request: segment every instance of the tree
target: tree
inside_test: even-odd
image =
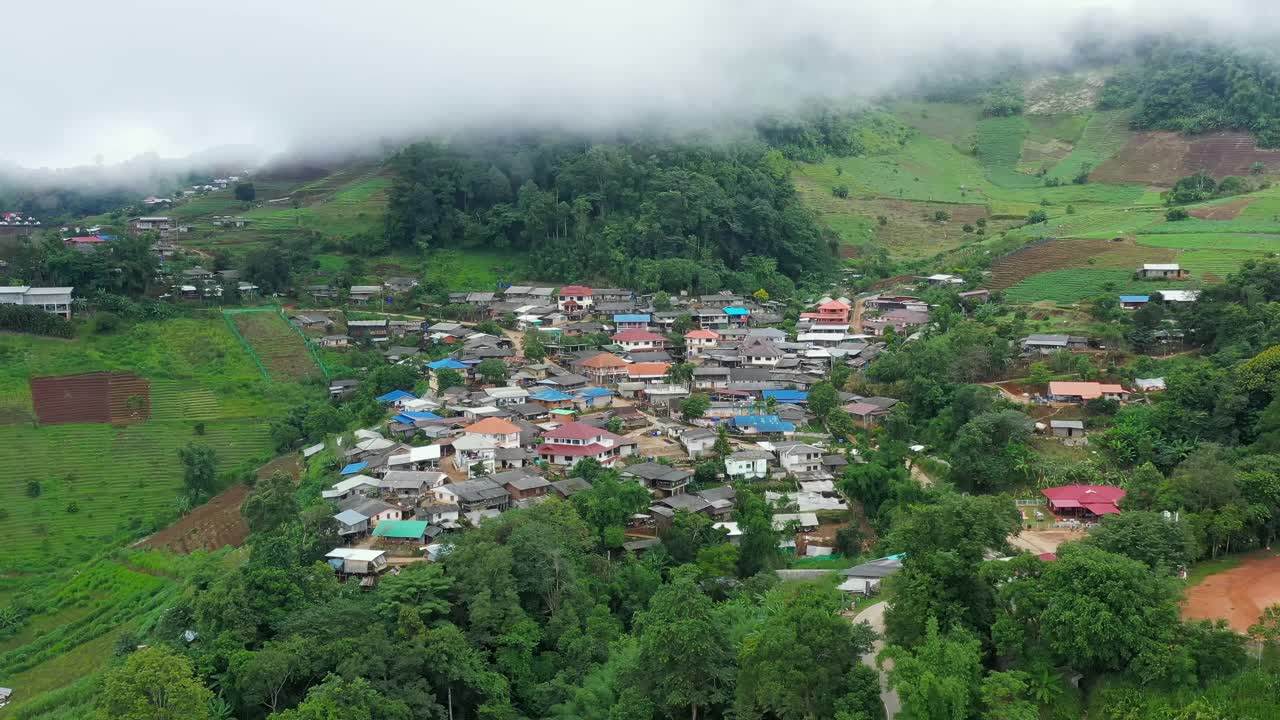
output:
[[[1131,511],[1104,517],[1102,522],[1091,531],[1087,542],[1109,552],[1125,556],[1143,563],[1154,570],[1170,573],[1179,567],[1188,565],[1199,555],[1193,530],[1186,520],[1175,521],[1165,519],[1161,513]]]
[[[137,651],[128,656],[124,664],[106,672],[96,699],[97,712],[103,720],[205,720],[209,718],[208,702],[214,696],[195,676],[191,661],[163,647],[153,647]]]
[[[717,617],[716,608],[710,598],[698,589],[695,568],[673,570],[672,580],[654,595],[647,610],[637,615],[635,626],[639,647],[636,684],[645,689],[656,705],[668,714],[689,712],[692,720],[698,720],[700,711],[727,700],[732,683],[733,649],[725,633],[725,624]]]
[[[242,268],[242,274],[247,281],[257,285],[265,292],[281,292],[289,287],[291,270],[289,262],[285,255],[276,246],[265,246],[250,251],[245,257]]]
[[[1048,214],[1043,210],[1037,210],[1033,211],[1030,211],[1027,216],[1027,224],[1035,224],[1048,222]]]
[[[548,354],[546,347],[542,339],[542,335],[541,331],[535,328],[527,331],[524,336],[523,341],[523,355],[528,359],[539,363],[545,360]]]
[[[652,303],[655,311],[660,312],[667,312],[671,310],[672,305],[670,295],[664,291],[659,291],[653,295]]]
[[[763,288],[758,288],[752,295],[756,300],[762,303],[770,301],[770,295],[768,291]]]
[[[599,471],[592,481],[592,487],[571,496],[571,502],[584,522],[594,531],[602,547],[616,549],[622,545],[626,526],[634,514],[644,511],[649,506],[650,495],[640,483],[620,480],[616,471]],[[584,459],[574,468],[580,473]]]
[[[695,366],[690,363],[675,363],[669,367],[667,375],[668,381],[673,384],[687,386],[693,381]]]
[[[615,416],[610,418],[606,421],[605,428],[610,432],[616,434],[621,434],[624,429],[624,424],[621,418]]]
[[[1027,380],[1031,385],[1042,386],[1047,385],[1052,378],[1052,373],[1048,366],[1043,362],[1033,362],[1029,367]]]
[[[347,679],[331,674],[321,684],[309,689],[305,700],[295,708],[273,714],[270,720],[336,720],[340,718],[354,720],[409,720],[412,716],[408,707],[403,701],[388,698],[378,691],[364,678]]]
[[[724,540],[725,536],[724,530],[714,528],[712,520],[706,515],[701,513],[692,513],[685,510],[677,510],[672,519],[670,526],[660,533],[663,545],[670,557],[677,563],[689,563],[694,561],[701,549]]]
[[[436,386],[439,390],[443,390],[454,387],[465,387],[465,378],[458,370],[447,368],[432,371],[436,381]]]
[[[256,190],[253,182],[244,182],[236,184],[233,192],[235,199],[244,202],[253,202],[256,198]]]
[[[740,487],[737,492],[734,518],[738,522],[742,535],[739,539],[739,547],[738,574],[740,578],[749,578],[763,571],[767,571],[778,567],[781,557],[777,549],[780,533],[774,528],[771,511],[763,496],[754,490],[747,487]]]
[[[827,419],[832,412],[839,404],[839,395],[837,390],[831,382],[825,380],[814,384],[808,390],[808,408],[820,421]]]
[[[1034,462],[1034,454],[1027,445],[1034,424],[1024,413],[1012,410],[985,413],[974,418],[959,429],[951,448],[950,455],[952,466],[950,477],[960,487],[966,490],[984,489],[991,490],[1002,490],[1027,477]]]
[[[1171,222],[1183,221],[1190,218],[1188,211],[1180,207],[1176,207],[1168,210],[1165,215],[1166,219]]]
[[[727,428],[723,423],[717,429],[717,437],[712,449],[713,452],[722,462],[724,458],[732,453],[732,447],[729,440]]]
[[[843,604],[836,590],[815,586],[803,586],[785,598],[781,612],[771,615],[743,645],[739,653],[739,670],[736,685],[735,716],[742,719],[768,717],[783,720],[804,720],[835,717],[836,704],[856,686],[854,676],[861,667],[860,656],[870,651],[876,635],[866,623],[853,624],[839,614]]]
[[[269,532],[296,519],[299,512],[293,479],[288,474],[277,471],[265,480],[259,481],[244,502],[241,511],[251,532]]]
[[[881,653],[879,663],[892,658],[895,667],[888,672],[888,685],[898,691],[903,707],[902,717],[908,720],[939,720],[971,717],[978,704],[978,693],[982,676],[981,643],[968,631],[959,627],[943,634],[936,618],[928,618],[921,643],[909,649],[900,645],[889,646]]]
[[[847,558],[854,558],[860,555],[862,551],[863,533],[857,525],[850,524],[838,530],[835,537],[835,548],[837,552]]]
[[[680,404],[680,409],[682,418],[685,422],[689,422],[702,418],[710,407],[710,400],[708,396],[701,394],[695,393],[684,399]]]
[[[949,213],[943,210],[939,210],[935,212],[933,217],[935,221],[942,223],[948,222],[951,218]]]
[[[214,449],[206,445],[189,442],[186,446],[179,448],[178,455],[183,467],[184,484],[189,495],[193,497],[206,497],[210,495],[216,490],[217,478],[217,455]]]
[[[495,358],[490,358],[480,362],[476,367],[476,371],[486,383],[496,385],[505,381],[507,376],[507,368],[505,364],[502,360]]]
[[[832,191],[833,196],[843,199],[848,198],[850,191],[848,186],[844,184],[837,184],[833,186]]]

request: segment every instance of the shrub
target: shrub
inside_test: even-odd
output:
[[[94,314],[91,325],[94,333],[108,333],[116,330],[122,325],[122,320],[119,315],[106,311],[100,311]]]
[[[848,186],[843,184],[838,184],[831,189],[834,196],[843,199],[848,198],[850,192]]]
[[[38,307],[3,304],[0,308],[0,330],[67,338],[74,334],[74,329],[70,322],[59,316],[48,313]]]
[[[1173,222],[1187,220],[1190,216],[1188,212],[1183,208],[1177,207],[1178,208],[1173,208],[1167,211],[1165,215],[1167,220]]]

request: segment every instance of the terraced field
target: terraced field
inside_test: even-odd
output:
[[[220,469],[228,469],[245,460],[263,459],[271,450],[267,420],[206,420],[204,435],[195,435],[193,422],[155,420],[122,428],[101,424],[68,424],[35,428],[28,425],[0,425],[0,467],[5,467],[8,480],[0,485],[0,531],[6,539],[6,551],[0,554],[0,571],[47,571],[50,557],[65,563],[87,559],[120,541],[161,526],[175,517],[175,501],[182,491],[182,472],[176,451],[190,440],[206,444],[217,451]]]
[[[1088,118],[1082,132],[1067,155],[1049,171],[1048,176],[1063,182],[1070,182],[1084,168],[1096,168],[1126,145],[1133,134],[1128,127],[1128,111],[1099,111],[1091,114]]]
[[[273,309],[271,310],[228,313],[230,320],[258,357],[270,379],[277,381],[294,381],[323,376],[323,372],[316,363],[304,339]]]
[[[1000,187],[1017,188],[1042,186],[1043,181],[1037,177],[1017,172],[1017,167],[1022,154],[1023,144],[1029,132],[1028,120],[1022,116],[986,118],[977,124],[977,145],[978,157],[984,169],[986,178],[992,183]]]
[[[1175,289],[1195,286],[1191,283],[1154,283],[1134,280],[1132,269],[1110,268],[1076,268],[1067,270],[1055,270],[1036,274],[1007,289],[1005,295],[1011,302],[1028,303],[1046,301],[1065,304],[1086,301],[1103,294],[1147,294],[1163,289]]]

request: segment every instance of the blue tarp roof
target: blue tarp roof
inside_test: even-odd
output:
[[[376,398],[377,402],[389,403],[409,399],[416,399],[414,395],[402,390],[395,390]]]
[[[340,471],[340,475],[351,475],[356,474],[368,467],[368,462],[355,462],[347,465]]]
[[[467,369],[468,366],[452,358],[447,358],[440,360],[425,364],[426,367],[432,370],[448,369],[461,370]]]
[[[779,402],[790,403],[800,403],[807,402],[807,392],[805,391],[786,389],[778,389],[774,390],[764,390],[762,394],[765,398],[772,398]]]
[[[398,414],[392,418],[392,421],[407,424],[411,424],[417,420],[436,419],[440,419],[440,416],[430,412],[420,411],[404,412]]]
[[[548,389],[537,392],[539,393],[532,395],[530,399],[551,402],[556,402],[572,400],[572,396],[566,393],[552,389]]]
[[[633,323],[642,322],[647,323],[651,320],[651,316],[648,314],[617,314],[613,316],[613,321],[616,323],[624,322],[629,323]]]
[[[613,395],[612,391],[605,388],[595,387],[586,387],[576,392],[577,395],[587,397],[599,397]]]
[[[796,430],[794,424],[782,420],[776,415],[743,415],[732,418],[732,424],[737,427],[753,427],[762,432],[787,432]]]
[[[732,316],[740,316],[749,315],[750,313],[749,309],[742,307],[725,307],[723,309],[726,314]]]
[[[1119,298],[1120,302],[1127,302],[1131,303],[1136,302],[1149,302],[1151,296],[1145,295],[1120,295]]]

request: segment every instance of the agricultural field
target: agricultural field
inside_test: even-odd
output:
[[[1126,145],[1133,133],[1128,128],[1128,111],[1102,111],[1090,113],[1078,138],[1074,141],[1070,152],[1048,171],[1048,176],[1063,182],[1069,182],[1085,168],[1096,168]]]
[[[255,354],[270,379],[279,382],[300,381],[324,375],[305,339],[276,310],[227,312],[227,317]]]
[[[979,122],[977,133],[977,154],[988,180],[996,186],[1012,188],[1037,187],[1044,185],[1041,179],[1016,171],[1022,152],[1023,144],[1029,133],[1029,121],[1020,115],[1010,117],[986,118]]]
[[[1132,270],[1119,268],[1085,268],[1039,272],[1005,290],[1006,298],[1012,302],[1025,303],[1044,301],[1067,304],[1085,301],[1103,294],[1147,294],[1163,289],[1174,289],[1190,287],[1192,283],[1163,282],[1159,283],[1138,281],[1134,279]]]

